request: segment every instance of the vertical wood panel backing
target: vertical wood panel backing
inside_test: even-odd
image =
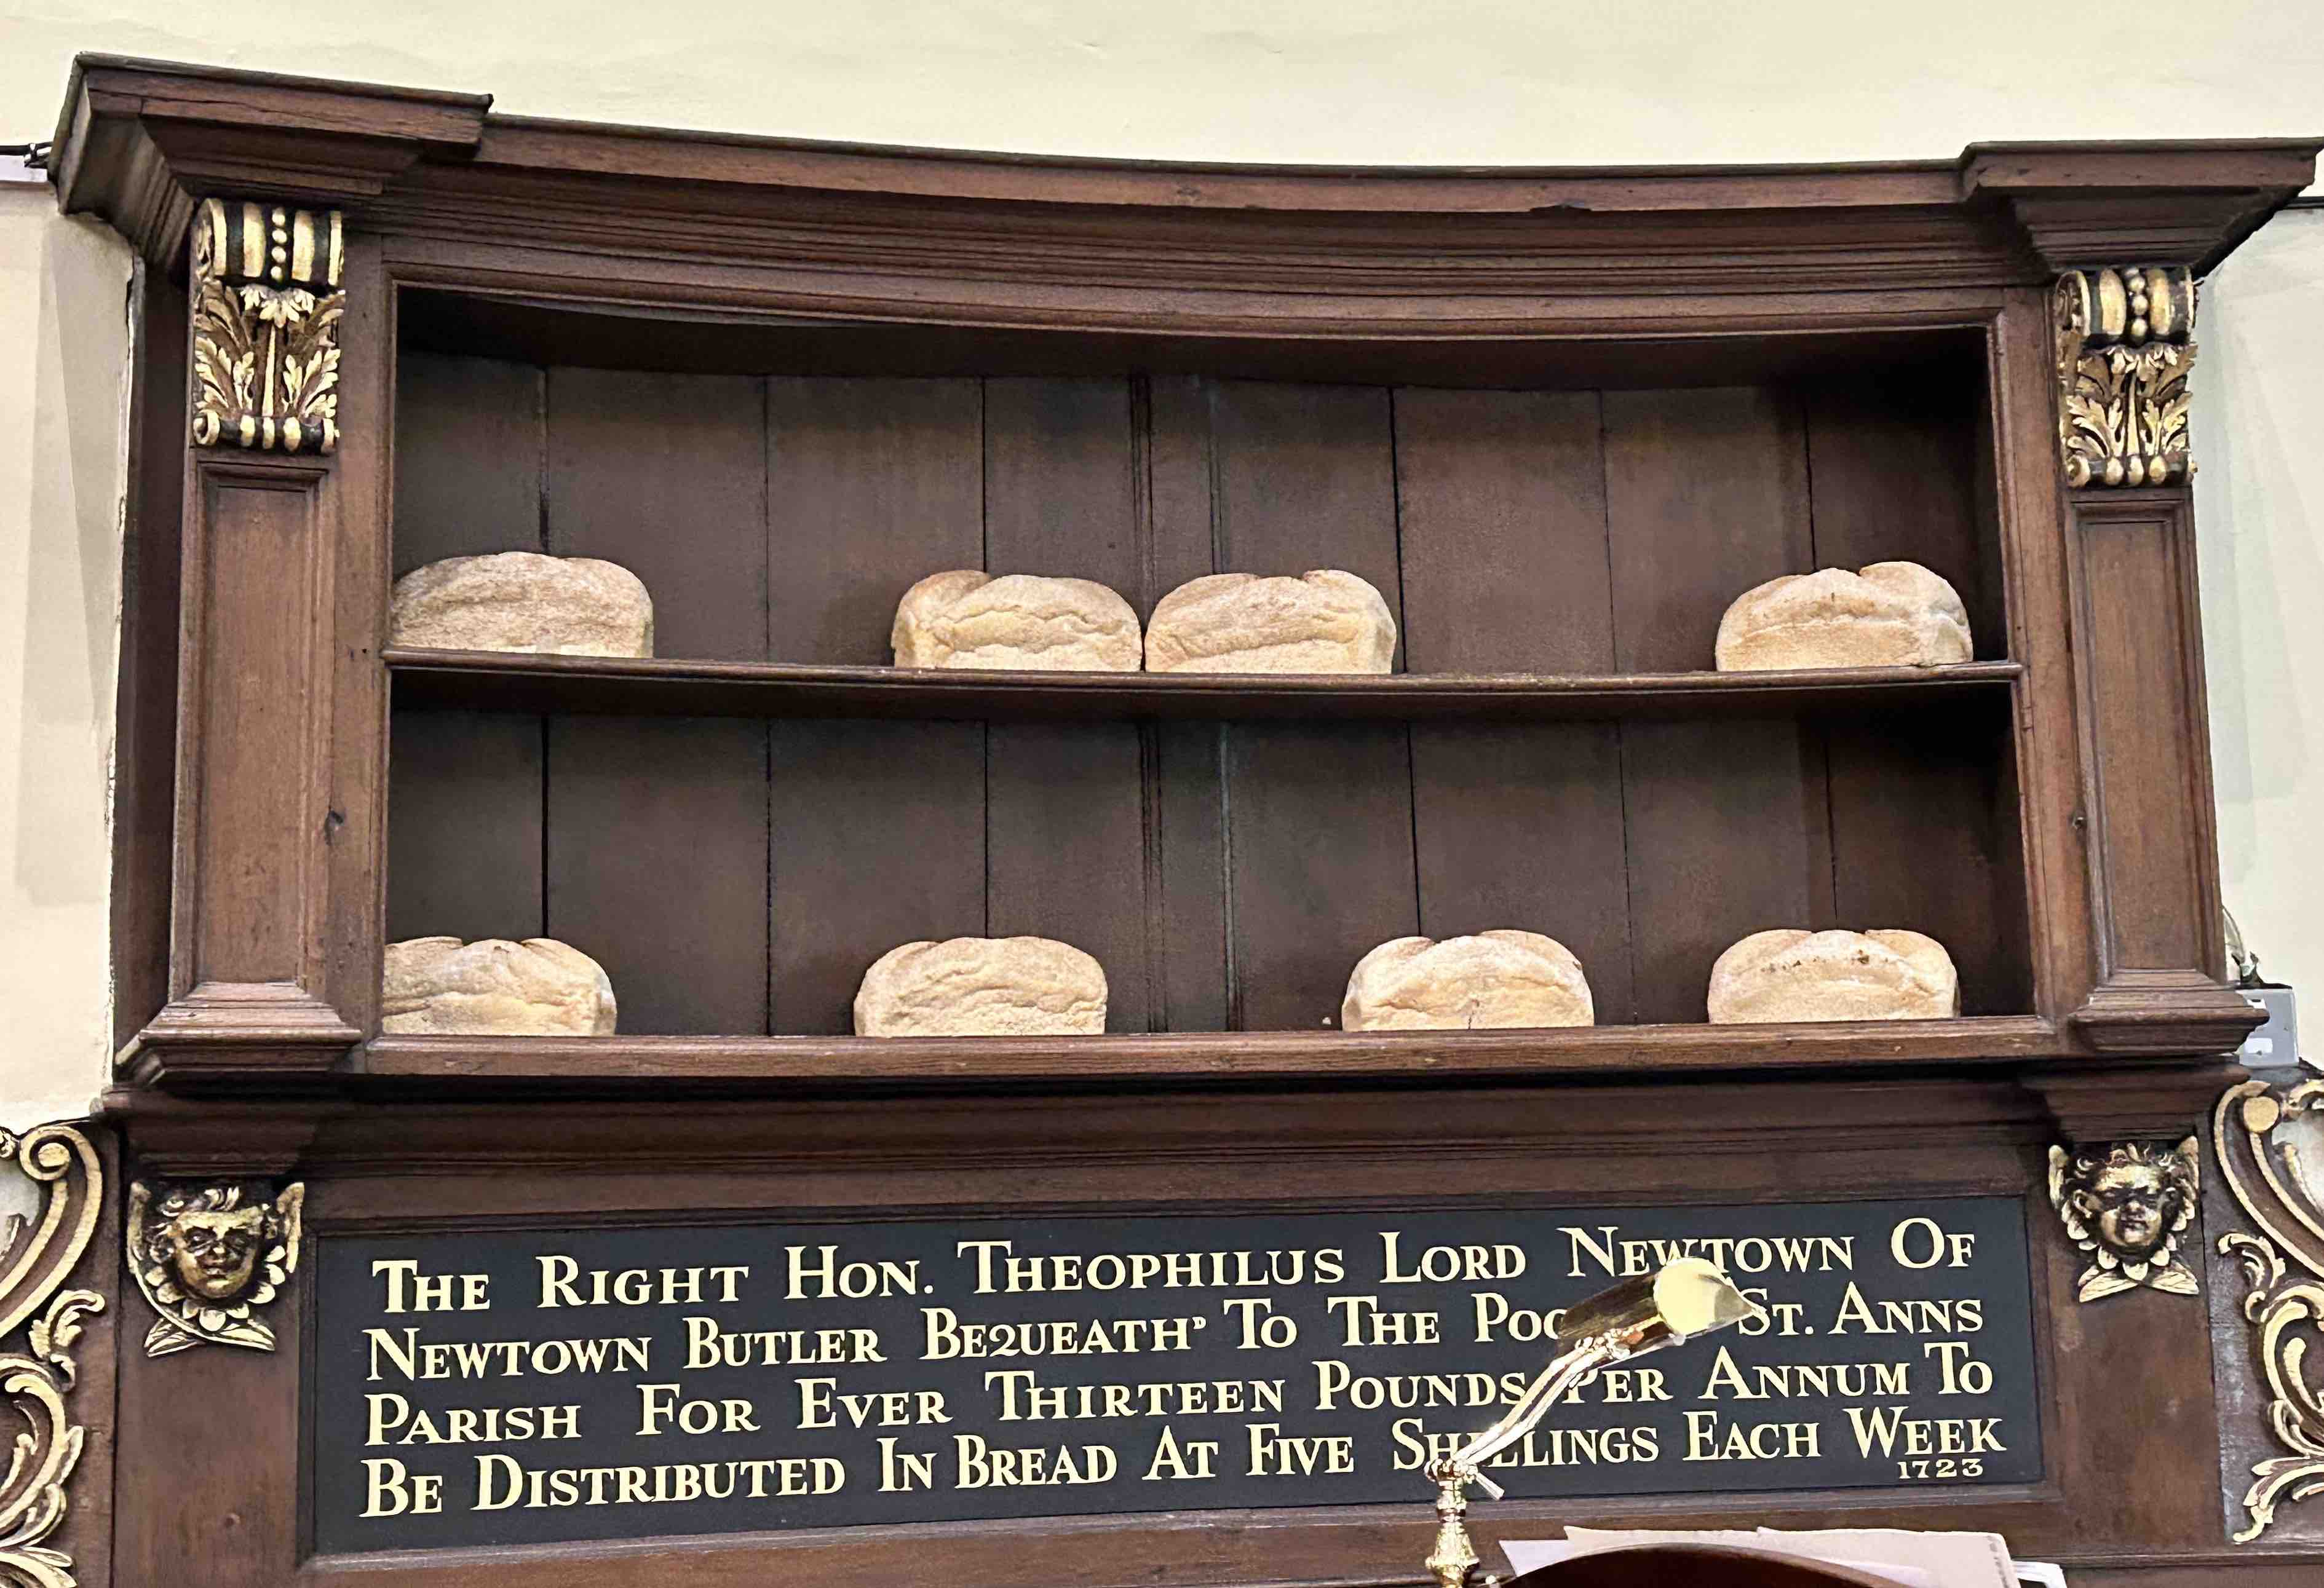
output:
[[[768,658],[786,662],[884,665],[892,659],[890,638],[897,601],[911,584],[932,572],[983,566],[980,391],[976,381],[776,377],[766,382],[766,447],[769,610]]]
[[[1930,568],[1952,583],[1967,611],[1978,659],[2007,656],[1999,585],[1989,581],[1985,549],[1994,539],[1978,510],[1973,398],[1948,376],[1931,372],[1924,378],[1816,383],[1803,392],[1812,490],[1813,566],[1855,569],[1875,562],[1909,559]]]
[[[799,721],[770,724],[770,984],[772,1030],[816,1035],[851,1033],[853,994],[871,962],[901,942],[986,932],[985,727],[975,723]],[[896,601],[910,584],[931,572],[984,565],[982,419],[979,383],[972,380],[772,378],[768,383],[767,457],[770,656],[792,662],[886,664]]]
[[[311,763],[324,748],[309,721],[329,702],[327,678],[316,675],[315,653],[328,655],[322,542],[329,534],[318,513],[319,473],[215,464],[197,473],[204,523],[198,630],[201,663],[188,726],[200,750],[190,784],[191,874],[181,877],[180,900],[191,912],[177,992],[200,983],[309,983],[316,974],[309,932],[322,902],[320,868],[309,866],[321,824],[310,820],[309,782],[285,770]]]
[[[1165,1031],[1217,1031],[1233,1028],[1226,835],[1226,727],[1217,722],[1164,721],[1142,725],[1147,803],[1147,925],[1155,1024]],[[1130,597],[1144,619],[1160,596],[1194,578],[1220,570],[1214,562],[1213,449],[1208,382],[1193,376],[1165,376],[1133,383],[1133,396],[1143,398],[1143,486],[1147,531],[1140,590]]]
[[[1768,927],[1833,925],[1827,783],[1822,748],[1790,719],[1761,721],[1626,723],[1621,730],[1635,1007],[1640,1022],[1701,1020],[1711,962],[1738,938]],[[1720,619],[1735,596],[1763,581],[1812,565],[1804,432],[1797,405],[1767,390],[1738,389],[1605,393],[1606,489],[1618,665],[1626,672],[1710,667]]]
[[[2183,726],[2187,711],[2200,709],[2200,660],[2181,592],[2192,574],[2180,565],[2192,535],[2182,495],[2167,491],[2133,499],[2076,501],[2074,510],[2080,553],[2083,647],[2094,737],[2092,848],[2099,873],[2105,970],[2212,968],[2208,946],[2217,937],[2218,909],[2205,823],[2198,823],[2195,802],[2209,793]]]
[[[1821,750],[1787,721],[1713,722],[1626,724],[1622,739],[1637,1019],[1647,1023],[1703,1020],[1709,974],[1718,955],[1745,934],[1775,927],[1831,925]]]
[[[609,537],[650,510],[658,555],[686,564],[686,588],[654,592],[698,655],[750,651],[748,601],[694,616],[695,588],[767,592],[757,652],[807,661],[884,661],[895,596],[929,571],[974,565],[1100,579],[1139,606],[1213,567],[1277,573],[1345,565],[1372,580],[1401,614],[1410,658],[1425,670],[1702,665],[1724,604],[1749,583],[1819,563],[1914,555],[1950,574],[1978,559],[1973,462],[1949,468],[1966,421],[1941,395],[1865,392],[1797,405],[1764,390],[1537,393],[1277,385],[1190,378],[929,380],[772,377],[762,435],[747,425],[749,380],[558,372],[549,376],[549,532],[565,551],[567,514],[586,502],[581,532]],[[1035,932],[1080,944],[1107,966],[1114,1029],[1311,1028],[1333,1011],[1352,960],[1386,936],[1517,926],[1556,934],[1583,958],[1604,1021],[1697,1016],[1709,958],[1742,933],[1773,924],[1908,925],[1986,944],[1969,997],[2022,1005],[2008,926],[2004,788],[1980,757],[1810,734],[1782,719],[1760,724],[1279,725],[733,722],[730,754],[694,753],[686,776],[747,777],[746,735],[764,734],[767,963],[761,1014],[777,1031],[843,1032],[862,968],[899,941],[966,932]],[[445,742],[398,780],[397,809],[435,838],[396,848],[395,932],[476,931],[427,915],[526,922],[543,885],[518,855],[530,808],[546,804],[558,919],[620,941],[650,919],[606,893],[559,841],[567,797],[528,791],[521,740],[503,723],[463,752]],[[428,357],[402,377],[408,402],[437,416],[401,469],[451,501],[521,497],[523,368]],[[610,717],[563,724],[556,740],[607,802],[619,778],[669,780],[637,723]],[[1973,886],[1916,882],[1896,837],[1914,831],[1976,868]],[[735,497],[755,501],[749,455],[764,473],[764,544],[755,554],[730,532]],[[1721,787],[1788,781],[1781,834]],[[973,734],[976,771],[904,792],[895,765],[958,766]],[[458,867],[472,831],[505,831],[497,870]],[[973,854],[892,841],[919,830],[974,832]],[[703,1019],[632,985],[637,1019]],[[1890,771],[1917,756],[1932,769],[1899,805]],[[944,927],[868,902],[922,896]],[[444,717],[429,731],[474,736],[478,720]],[[692,795],[730,822],[734,803],[703,788]],[[512,438],[471,445],[490,422]],[[575,817],[610,835],[605,810]]]
[[[545,550],[542,504],[545,467],[545,374],[534,365],[408,352],[399,357],[392,573],[399,577],[419,566],[449,557],[497,552]]]
[[[1418,931],[1408,734],[1401,725],[1236,723],[1226,731],[1227,815],[1234,1023],[1240,1029],[1312,1029],[1336,1023],[1350,968],[1376,943]],[[1211,389],[1214,542],[1222,569],[1272,574],[1336,565],[1370,580],[1397,611],[1399,602],[1390,404],[1386,390],[1223,382]]]
[[[1614,666],[1600,408],[1598,394],[1399,390],[1395,393],[1397,484],[1408,658],[1416,671],[1611,672]],[[1510,926],[1553,935],[1580,957],[1602,1023],[1632,1019],[1633,997],[1618,727],[1604,723],[1415,725],[1410,730],[1420,932],[1436,938]]]
[[[1600,1024],[1635,1020],[1619,740],[1617,727],[1599,722],[1413,726],[1415,829],[1419,884],[1419,932],[1434,938],[1511,927],[1551,935],[1581,959]]]
[[[464,712],[395,715],[391,738],[386,892],[386,940],[437,935],[523,939],[547,933],[543,835],[546,724],[539,717]],[[546,375],[538,366],[407,352],[398,364],[393,567],[396,575],[447,557],[512,550],[545,551]],[[609,720],[598,730],[621,736],[623,725]]]
[[[1963,1014],[2020,1014],[2030,1011],[2014,779],[2008,774],[2010,721],[2003,712],[1973,711],[1933,712],[1905,710],[1833,716],[1815,725],[1826,742],[1831,786],[1833,872],[1837,923],[1853,930],[1901,928],[1930,934],[1946,946],[1959,970]]]
[[[596,717],[549,719],[547,881],[547,933],[583,950],[604,965],[616,991],[622,1033],[635,1034],[763,1033],[768,1029],[768,850],[766,740],[762,725],[718,720],[659,719],[631,721],[614,734]]]
[[[987,737],[987,924],[991,935],[1033,934],[1064,941],[1094,956],[1106,969],[1109,1030],[1144,1032],[1154,1021],[1145,901],[1148,812],[1140,732],[1132,723],[991,724]],[[1130,390],[1120,380],[991,380],[984,390],[984,566],[995,575],[1019,572],[1093,580],[1133,599],[1141,583],[1140,511]]]
[[[529,714],[465,712],[397,713],[392,730],[394,754],[389,789],[386,933],[389,941],[433,935],[521,940],[547,933],[543,877],[544,722]],[[620,725],[599,723],[596,730],[622,734]]]
[[[984,727],[977,723],[832,721],[780,723],[772,750],[772,1025],[780,1033],[829,1034],[851,1033],[853,998],[867,967],[902,942],[985,933]]]
[[[1683,390],[1609,391],[1604,395],[1607,490],[1618,671],[1637,672],[1710,669],[1719,620],[1734,598],[1769,578],[1810,568],[1812,558],[1803,427],[1796,402],[1757,387]]]
[[[1906,711],[1829,717],[1813,724],[1830,778],[1834,924],[1852,930],[1900,928],[1922,932],[1945,943],[1958,967],[1965,1014],[2025,1013],[2032,1005],[2024,963],[2022,867],[2006,762],[2015,753],[2006,726],[1974,714]],[[1953,380],[1930,372],[1928,378],[1821,382],[1805,391],[1815,566],[1856,569],[1878,561],[1916,561],[1946,578],[1961,596],[1979,658],[2007,655],[1989,498],[1980,510],[1975,399]]]
[[[620,563],[641,578],[655,601],[656,653],[666,656],[756,660],[767,656],[767,548],[763,535],[766,470],[761,383],[754,379],[556,368],[547,380],[548,473],[547,543],[554,555],[601,557]]]
[[[1415,672],[1606,673],[1615,669],[1600,402],[1597,393],[1474,391],[1401,389],[1394,393],[1396,468],[1407,663]]]
[[[767,724],[733,721],[607,721],[576,717],[550,721],[545,865],[549,931],[604,963],[614,985],[622,1031],[639,1034],[766,1031],[768,904]],[[761,383],[742,378],[660,375],[555,368],[548,379],[548,541],[555,554],[608,556],[639,574],[655,599],[658,654],[713,658],[762,658],[767,642],[766,454]]]
[[[1215,546],[1219,571],[1294,575],[1316,568],[1333,567],[1358,574],[1378,588],[1399,626],[1399,642],[1391,670],[1404,671],[1402,592],[1397,537],[1393,425],[1389,391],[1382,388],[1227,381],[1210,383],[1213,454]]]

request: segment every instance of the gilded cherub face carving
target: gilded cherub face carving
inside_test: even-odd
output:
[[[2119,1253],[2144,1255],[2160,1244],[2175,1222],[2183,1198],[2159,1165],[2150,1162],[2107,1164],[2075,1196],[2085,1222],[2094,1225],[2101,1239]]]
[[[206,1343],[271,1351],[274,1335],[255,1311],[273,1300],[299,1262],[304,1187],[294,1183],[270,1196],[261,1188],[242,1182],[213,1185],[136,1181],[132,1184],[126,1244],[134,1277],[158,1317],[146,1340],[148,1354],[161,1355]]]
[[[229,1300],[243,1292],[253,1277],[258,1259],[268,1244],[267,1209],[261,1204],[222,1212],[189,1209],[169,1217],[159,1233],[178,1282],[190,1294],[213,1301]]]
[[[2199,1291],[2195,1274],[2177,1258],[2177,1242],[2194,1219],[2199,1169],[2196,1143],[2191,1137],[2174,1147],[2140,1142],[2121,1143],[2076,1154],[2053,1146],[2050,1157],[2051,1198],[2070,1237],[2092,1260],[2078,1279],[2078,1296],[2086,1301],[2142,1286],[2190,1296]]]

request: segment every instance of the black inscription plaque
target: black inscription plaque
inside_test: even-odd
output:
[[[1771,1310],[1765,1325],[1710,1336],[1601,1374],[1488,1470],[1515,1497],[2025,1482],[2042,1475],[2024,1204],[1994,1198],[1761,1207],[1577,1210],[1481,1207],[1411,1212],[720,1224],[326,1237],[316,1253],[318,1335],[311,1400],[315,1539],[322,1553],[1100,1512],[1427,1501],[1426,1460],[1488,1424],[1547,1358],[1554,1310],[1683,1253],[1717,1261]]]

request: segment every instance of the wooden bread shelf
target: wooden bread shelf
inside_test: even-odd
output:
[[[1599,1395],[1486,1531],[1538,1521],[1964,1528],[2151,1588],[2210,1582],[2253,1464],[2280,1458],[2235,1282],[2207,1240],[2175,1248],[2200,1298],[2076,1299],[2092,1256],[2052,1212],[2043,1164],[2198,1132],[2256,1014],[2226,986],[2190,462],[2193,284],[2315,178],[2316,140],[1978,145],[1945,161],[1768,169],[1265,170],[875,149],[509,118],[482,97],[88,57],[78,63],[50,170],[62,207],[107,221],[139,254],[129,460],[111,927],[118,1084],[101,1099],[103,1189],[42,1293],[78,1299],[80,1388],[47,1419],[88,1445],[48,1543],[89,1588],[187,1581],[226,1588],[740,1588],[813,1578],[930,1588],[1217,1588],[1406,1580],[1429,1536],[1425,1489],[1394,1453],[1489,1415],[1427,1381],[1536,1362],[1533,1336],[1461,1326],[1484,1280],[1531,1313],[1595,1288],[1562,1221],[1603,1212],[1628,1253],[1758,1236],[1769,1301],[1822,1338],[1735,1342],[1738,1372],[1869,1364],[1883,1446],[1804,1370],[1745,1393]],[[935,569],[1027,570],[1102,583],[1140,610],[1204,574],[1326,567],[1369,581],[1396,618],[1403,674],[1365,677],[916,673],[884,666],[898,594]],[[1031,932],[1075,945],[1105,968],[1114,1036],[889,1040],[838,1036],[379,1037],[388,941],[555,937],[604,968],[632,1033],[845,1033],[865,966],[904,941]],[[1077,1281],[969,1289],[954,1231],[1023,1232],[1025,1254],[1322,1251],[1402,1229],[1462,1257],[1460,1290],[1379,1292],[1415,1352],[1329,1317],[1326,1291],[1410,1279],[1366,1261],[1280,1289],[1286,1351],[1224,1346],[1224,1281],[1104,1297]],[[442,559],[510,551],[613,560],[645,583],[668,656],[641,662],[395,648],[391,581]],[[1943,576],[1994,660],[1935,670],[1701,673],[1735,597],[1781,574],[1904,559]],[[1588,969],[1600,1027],[1438,1033],[1336,1030],[1351,966],[1381,941],[1508,926],[1552,934]],[[1920,1022],[1708,1025],[1707,972],[1745,934],[1792,923],[1925,932],[1953,955],[1968,1016]],[[994,1417],[979,1351],[936,1367],[917,1310],[954,1301],[973,1323],[1195,1317],[1213,1324],[1204,1351],[1015,1363],[1043,1388],[1275,1381],[1264,1424],[1211,1418]],[[235,1348],[171,1352],[134,1295],[156,1225],[129,1182],[303,1229],[300,1261],[234,1280]],[[573,1377],[398,1384],[414,1417],[374,1453],[356,1444],[383,1257],[445,1290],[381,1331],[456,1366],[475,1340],[564,1347]],[[871,1406],[942,1385],[956,1429],[809,1424],[777,1335],[884,1337],[835,1383]],[[637,1431],[636,1386],[580,1360],[581,1336],[656,1337],[650,1367],[728,1421]],[[453,1418],[554,1395],[586,1431],[498,1457]],[[707,1322],[752,1354],[696,1369],[691,1279],[727,1266],[755,1282]],[[868,1271],[928,1259],[932,1284],[782,1287],[785,1246]],[[2273,1585],[2316,1580],[2315,1517],[2287,1510],[2248,1567]],[[1961,1482],[1889,1457],[1975,1427],[2016,1464]],[[596,1271],[604,1310],[535,1312],[551,1250]],[[1324,1406],[1296,1387],[1342,1348],[1377,1396]],[[217,373],[252,348],[312,376],[246,390]],[[1812,1229],[1846,1243],[1809,1275],[1781,1244]],[[531,1490],[482,1516],[486,1461]],[[622,1273],[659,1268],[666,1306],[632,1307]],[[1063,1473],[1091,1440],[1122,1460]]]
[[[2040,1016],[1994,1016],[1932,1021],[1852,1022],[1811,1025],[1677,1024],[1464,1032],[1262,1032],[1144,1033],[1052,1038],[862,1038],[849,1036],[377,1037],[364,1048],[360,1069],[372,1077],[479,1081],[952,1082],[1328,1079],[1406,1080],[1427,1077],[1649,1079],[1692,1072],[1892,1068],[1931,1062],[2004,1066],[2061,1051],[2056,1026]]]
[[[1360,676],[1000,672],[540,655],[392,647],[386,651],[397,708],[690,717],[866,717],[981,720],[1048,720],[1134,717],[1388,719],[1491,718],[1569,719],[1774,714],[1806,707],[1884,704],[2005,691],[2024,675],[2020,663],[1988,661],[1940,666],[1738,673],[1696,672],[1589,675],[1425,673]]]

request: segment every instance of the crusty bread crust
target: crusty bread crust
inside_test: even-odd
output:
[[[883,955],[866,970],[853,1004],[854,1031],[863,1036],[1098,1034],[1104,1031],[1109,987],[1102,966],[1094,958],[1068,943],[1031,935],[1005,938],[965,937],[905,943]]]
[[[1969,661],[1975,653],[1965,608],[1949,581],[1916,563],[1887,562],[1868,565],[1855,574],[1838,567],[1769,580],[1738,597],[1721,618],[1714,651],[1720,672],[1897,665],[1932,665]]]
[[[645,657],[653,656],[653,608],[644,583],[624,566],[602,559],[511,552],[449,558],[417,568],[397,581],[391,596],[390,644],[401,646],[561,655]]]
[[[1384,597],[1366,580],[1341,570],[1314,570],[1295,578],[1237,573],[1202,576],[1175,589],[1157,603],[1148,626],[1145,670],[1158,673],[1386,674],[1391,670],[1397,630]]]
[[[1390,940],[1365,954],[1351,972],[1341,1014],[1344,1031],[1590,1026],[1595,1021],[1591,996],[1581,963],[1563,944],[1541,933],[1499,928],[1483,933],[1437,941],[1417,936]]]
[[[601,964],[581,950],[555,939],[483,940],[465,944],[456,937],[442,936],[401,941],[385,946],[382,1027],[393,1034],[530,1034],[611,1035],[616,1031],[617,1007],[611,982]]]
[[[916,583],[900,599],[890,633],[895,665],[908,667],[1065,671],[1139,671],[1142,658],[1142,638],[1136,612],[1118,592],[1093,581],[1021,574],[994,577],[973,569],[934,574]]]
[[[1895,930],[1812,932],[1803,929],[1777,929],[1753,933],[1730,946],[1713,965],[1707,996],[1709,1017],[1713,1023],[1950,1017],[1960,1012],[1958,974],[1949,954],[1939,941],[1916,932]]]

